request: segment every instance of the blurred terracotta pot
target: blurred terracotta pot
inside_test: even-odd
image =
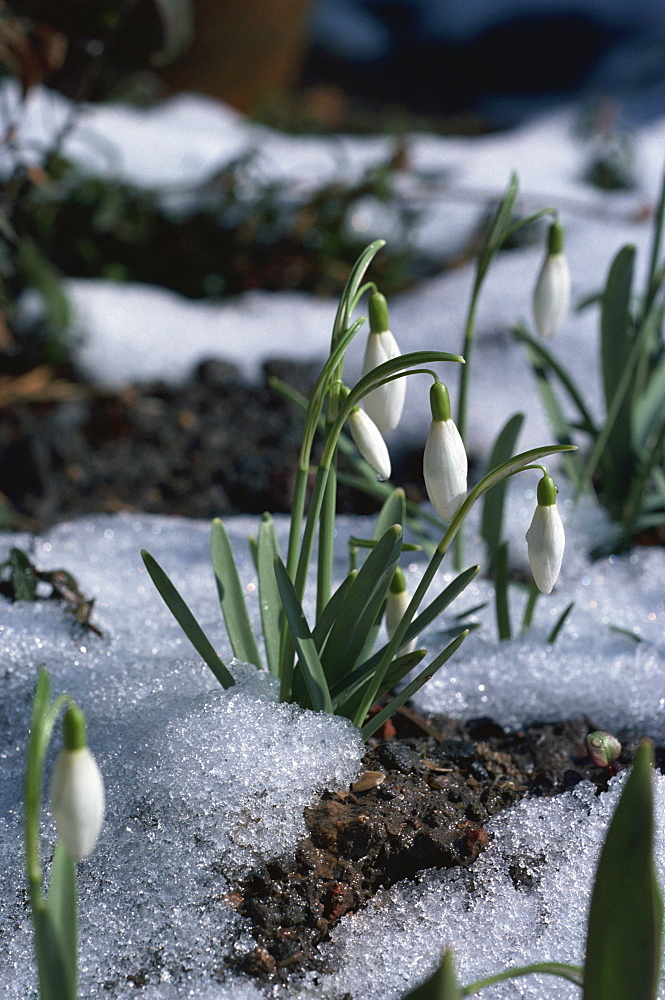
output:
[[[194,0],[194,40],[186,55],[161,72],[166,84],[176,90],[192,90],[212,95],[245,112],[252,112],[271,94],[288,88],[295,82],[304,49],[308,17],[312,0]]]

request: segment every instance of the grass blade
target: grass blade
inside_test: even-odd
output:
[[[211,533],[211,558],[222,612],[233,651],[236,658],[262,668],[262,662],[247,610],[244,591],[241,585],[233,552],[227,532],[221,520],[215,519],[212,524]]]
[[[434,675],[457,650],[469,633],[467,628],[456,638],[412,681],[383,709],[361,726],[361,736],[365,741],[390,718],[394,713],[400,707]],[[357,726],[359,720],[354,720]]]
[[[186,603],[174,585],[159,564],[147,551],[143,550],[141,554],[147,570],[156,588],[167,606],[196,650],[209,667],[221,685],[225,688],[233,686],[236,682],[216,652]]]
[[[260,525],[256,548],[256,563],[259,591],[259,601],[266,656],[269,670],[278,677],[279,671],[281,602],[274,571],[275,557],[279,555],[279,548],[273,519],[270,514],[264,514]]]
[[[654,823],[651,766],[653,753],[649,744],[643,743],[639,749],[610,824],[598,865],[589,911],[584,976],[583,1000],[655,1000],[658,992],[662,942],[663,904],[653,859]]]
[[[292,582],[282,560],[278,557],[275,562],[275,574],[283,608],[299,659],[300,665],[314,710],[332,713],[333,707],[324,671],[310,630]]]
[[[444,953],[440,966],[429,978],[413,990],[406,994],[403,1000],[461,1000],[464,993],[457,981],[452,950],[447,949]]]

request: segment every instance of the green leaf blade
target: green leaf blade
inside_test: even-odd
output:
[[[247,610],[244,591],[241,585],[233,552],[228,534],[221,520],[214,519],[211,530],[211,558],[222,612],[234,654],[237,659],[254,664],[257,668],[262,669],[262,662]]]
[[[193,646],[212,671],[222,687],[229,688],[235,684],[235,680],[215,650],[191,611],[177,589],[157,561],[144,549],[141,553],[144,564],[158,592]]]
[[[259,590],[259,601],[266,656],[270,672],[277,676],[279,675],[280,634],[281,601],[275,575],[275,559],[280,553],[273,518],[268,514],[264,514],[260,525],[256,550],[256,562]]]
[[[333,707],[325,674],[317,652],[316,645],[290,577],[282,560],[278,557],[275,563],[275,573],[283,608],[300,662],[301,667],[314,710],[333,713]]]
[[[599,861],[589,910],[584,977],[583,1000],[655,1000],[658,992],[662,949],[663,903],[653,861],[654,823],[651,766],[653,754],[650,745],[643,743],[639,749],[611,821]]]

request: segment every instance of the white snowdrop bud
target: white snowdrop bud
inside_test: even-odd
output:
[[[105,796],[103,780],[98,766],[86,743],[85,722],[82,711],[76,706],[71,705],[63,717],[63,738],[64,746],[57,758],[50,786],[50,802],[59,837],[67,851],[74,860],[85,858],[92,852],[97,842],[103,819],[105,804]]]
[[[369,304],[370,331],[367,341],[362,370],[363,376],[381,364],[400,356],[401,353],[393,335],[389,329],[388,310],[385,298],[381,293],[375,292],[370,296]],[[366,411],[382,433],[393,430],[399,422],[404,407],[406,387],[406,378],[399,378],[381,385],[365,395],[363,401]]]
[[[380,479],[385,480],[390,479],[391,469],[391,463],[387,447],[376,424],[371,419],[360,407],[356,406],[349,415],[348,422],[350,433],[361,455],[376,471]]]
[[[548,251],[536,282],[533,295],[533,311],[536,328],[543,339],[550,339],[559,327],[569,307],[571,283],[569,267],[563,252],[563,228],[560,223],[554,222],[550,227],[548,239]]]
[[[545,594],[551,593],[560,572],[565,544],[564,529],[556,505],[557,488],[551,476],[544,474],[538,485],[537,496],[538,502],[529,528],[526,534],[529,561],[534,580],[539,590]]]
[[[411,596],[408,591],[402,570],[398,567],[395,571],[391,582],[387,598],[385,618],[386,629],[388,636],[392,638],[411,600]],[[415,637],[399,649],[399,654],[405,654],[413,651],[417,644],[417,638]]]
[[[425,483],[429,499],[438,515],[445,522],[451,522],[466,497],[468,464],[467,457],[459,431],[450,416],[450,405],[447,387],[441,381],[435,381],[430,390],[430,402],[432,419],[424,453],[423,467]]]

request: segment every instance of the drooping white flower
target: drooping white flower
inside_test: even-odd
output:
[[[98,766],[86,743],[84,718],[82,711],[75,706],[69,706],[63,720],[63,732],[64,746],[57,758],[50,785],[50,802],[59,837],[70,856],[75,860],[83,859],[91,853],[96,845],[103,820],[105,805],[104,783]]]
[[[562,562],[565,544],[565,533],[556,504],[556,495],[557,489],[551,476],[544,474],[538,485],[538,503],[526,535],[529,562],[534,580],[539,590],[545,594],[551,593],[559,574]]]
[[[380,479],[385,480],[390,479],[391,469],[391,463],[387,447],[376,424],[371,419],[360,407],[356,406],[350,413],[347,421],[351,435],[361,455],[376,471]]]
[[[375,292],[370,296],[369,305],[370,330],[366,346],[362,370],[363,376],[385,362],[401,356],[401,352],[393,335],[389,328],[388,311],[385,298],[381,293]],[[366,394],[363,400],[366,411],[382,433],[393,430],[399,422],[403,411],[406,389],[406,378],[399,378],[386,383]]]
[[[411,600],[411,596],[407,589],[403,573],[398,567],[394,573],[390,586],[387,598],[385,617],[386,630],[389,638],[392,638]],[[417,647],[417,637],[415,637],[399,649],[399,655],[411,652]]]
[[[423,469],[426,488],[431,503],[441,519],[448,523],[452,520],[466,497],[467,487],[468,460],[460,434],[454,422],[450,417],[450,406],[447,388],[443,383],[436,381],[430,389],[430,400],[432,419],[424,452]]]
[[[536,327],[542,339],[550,339],[559,327],[568,309],[570,301],[571,281],[568,263],[563,253],[563,229],[560,223],[554,222],[550,227],[548,239],[548,251],[535,284],[533,296],[533,311]]]

